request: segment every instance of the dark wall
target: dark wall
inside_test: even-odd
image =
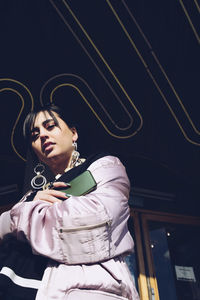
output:
[[[16,183],[20,192],[22,188],[25,167],[26,151],[22,136],[22,123],[27,112],[34,106],[53,101],[67,111],[70,118],[76,120],[79,133],[79,148],[83,156],[102,150],[109,151],[119,156],[124,160],[133,183],[138,186],[186,195],[185,188],[190,194],[195,193],[192,198],[198,199],[200,130],[199,125],[199,44],[199,3],[194,1],[149,1],[145,0],[107,1],[98,0],[94,1],[67,0],[63,1],[17,0],[0,0],[0,24],[1,38],[0,59],[1,71],[0,78],[0,92],[1,114],[0,126],[1,148],[0,152],[1,172],[1,187]]]

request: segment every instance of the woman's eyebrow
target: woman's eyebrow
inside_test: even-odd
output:
[[[48,119],[43,122],[42,123],[43,127],[44,126],[48,123],[52,121],[54,121],[52,117],[51,119]]]
[[[54,120],[51,118],[52,119],[48,119],[42,122],[43,127],[44,126],[50,122]],[[38,127],[34,127],[31,129],[31,133],[37,131],[38,131]]]

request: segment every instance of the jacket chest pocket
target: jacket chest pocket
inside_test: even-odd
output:
[[[82,290],[74,289],[70,291],[66,294],[65,300],[103,300],[128,300],[128,299],[117,295],[101,291],[91,290]]]
[[[94,224],[72,227],[67,227],[69,228],[62,227],[58,229],[58,232],[60,240],[62,252],[67,264],[71,264],[92,263],[108,259],[113,255],[113,249],[111,241],[111,223],[110,219],[105,221]]]

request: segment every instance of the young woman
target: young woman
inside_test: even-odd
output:
[[[129,181],[124,167],[118,158],[103,154],[94,155],[85,160],[80,158],[76,148],[76,143],[78,136],[76,129],[65,122],[57,107],[53,106],[43,108],[28,115],[24,124],[24,135],[34,153],[38,159],[39,165],[35,167],[36,175],[31,182],[33,188],[10,211],[3,214],[0,218],[0,231],[1,237],[13,235],[20,243],[20,248],[31,247],[31,261],[43,268],[40,280],[36,277],[28,278],[19,272],[13,271],[12,266],[2,266],[1,275],[5,278],[9,278],[10,282],[29,291],[33,290],[37,291],[33,299],[42,300],[49,299],[68,300],[114,300],[127,299],[134,300],[139,299],[132,279],[124,259],[125,255],[133,251],[133,242],[127,227],[127,221],[129,217],[128,199],[129,195]],[[85,171],[89,170],[97,184],[96,189],[84,195],[78,196],[68,196],[59,189],[69,188],[69,182]],[[42,174],[43,168],[41,163],[47,165],[56,178],[49,185]],[[38,180],[44,185],[43,189],[38,189]],[[44,259],[40,261],[35,260]]]

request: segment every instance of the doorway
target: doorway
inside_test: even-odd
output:
[[[131,214],[134,228],[134,238],[136,246],[136,259],[138,267],[138,286],[141,300],[200,300],[200,218],[196,217],[185,216],[166,213],[146,211],[144,210],[132,210]]]

